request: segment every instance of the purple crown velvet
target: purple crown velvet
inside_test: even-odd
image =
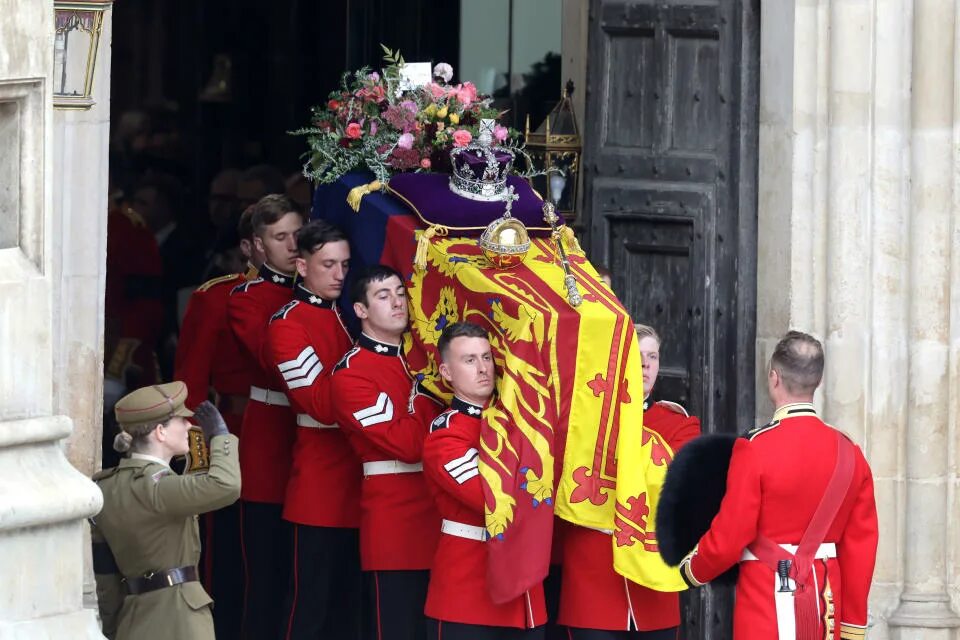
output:
[[[503,147],[490,146],[480,143],[460,148],[455,148],[450,152],[452,169],[449,185],[450,190],[465,198],[481,201],[497,201],[502,199],[505,194],[507,178],[510,174],[514,158],[513,152]]]
[[[389,189],[402,200],[427,224],[441,225],[467,236],[478,236],[489,223],[503,215],[505,210],[505,203],[501,198],[490,202],[464,198],[453,192],[448,185],[450,176],[437,173],[400,173],[390,178]],[[510,176],[505,179],[505,186],[512,186],[518,198],[511,208],[512,217],[523,222],[531,236],[542,236],[550,231],[543,219],[543,201],[524,179],[516,176]]]

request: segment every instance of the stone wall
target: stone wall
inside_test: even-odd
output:
[[[0,177],[0,445],[0,576],[0,639],[101,638],[94,612],[83,607],[86,517],[99,511],[102,499],[95,485],[66,460],[63,442],[74,429],[73,417],[90,415],[79,407],[96,400],[96,378],[100,339],[96,331],[89,331],[90,318],[102,317],[102,257],[89,263],[81,248],[62,239],[71,231],[53,197],[55,186],[62,189],[63,176],[55,173],[63,164],[54,158],[63,152],[90,174],[83,152],[55,146],[51,78],[53,70],[53,3],[24,0],[0,0]],[[105,213],[95,211],[90,222],[96,226]],[[60,386],[63,380],[77,387],[70,393]],[[85,460],[84,469],[89,469],[94,460]],[[70,280],[84,274],[85,280]],[[74,313],[74,307],[89,307]]]
[[[872,627],[867,637],[935,640],[957,637],[960,605],[960,507],[957,450],[960,439],[960,126],[956,6],[947,0],[799,0],[795,3],[765,2],[762,10],[757,372],[763,372],[776,338],[790,327],[811,331],[824,340],[828,360],[824,383],[818,398],[826,420],[851,434],[862,446],[874,470],[881,531],[877,568],[871,596]],[[769,404],[759,403],[757,420],[769,415]],[[765,381],[758,375],[757,398],[765,398]]]

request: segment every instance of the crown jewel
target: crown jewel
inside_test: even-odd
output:
[[[514,160],[514,153],[506,147],[492,145],[493,138],[492,134],[495,123],[493,119],[485,119],[480,122],[480,132],[477,142],[455,148],[450,152],[452,173],[449,183],[450,190],[461,196],[474,200],[489,202],[503,200],[507,179]]]

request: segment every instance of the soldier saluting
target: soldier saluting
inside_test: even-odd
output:
[[[130,453],[117,467],[102,471],[94,477],[104,496],[104,508],[92,522],[94,561],[104,633],[115,640],[173,638],[180,640],[204,640],[215,638],[211,610],[212,600],[198,581],[197,564],[201,550],[196,515],[227,506],[238,499],[240,491],[237,437],[230,434],[219,412],[208,402],[201,403],[195,414],[183,406],[188,393],[182,381],[140,388],[118,401],[114,409],[120,429],[113,446],[119,453]],[[172,457],[188,453],[188,417],[195,415],[210,443],[210,467],[208,473],[179,476],[168,467]]]

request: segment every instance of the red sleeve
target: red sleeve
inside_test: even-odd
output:
[[[417,397],[409,396],[414,401],[397,406],[388,394],[371,379],[357,374],[348,369],[342,369],[333,376],[332,394],[337,400],[334,413],[338,425],[349,433],[361,436],[385,453],[403,462],[412,463],[421,462],[424,439],[431,422],[439,411],[435,402],[417,401]],[[411,381],[411,395],[416,384]]]
[[[426,476],[439,490],[451,496],[468,508],[482,514],[484,509],[484,497],[478,465],[478,449],[479,443],[470,438],[467,433],[452,426],[436,429],[427,436],[423,446],[423,465]]]
[[[699,419],[693,416],[687,416],[682,419],[667,441],[674,453],[680,450],[687,443],[701,435],[701,427]]]
[[[878,540],[878,523],[874,492],[872,473],[858,448],[859,486],[852,490],[856,492],[856,500],[838,545],[837,553],[841,572],[840,626],[841,638],[862,638],[867,622],[867,602],[874,569]]]
[[[701,538],[698,545],[681,564],[681,570],[689,582],[696,585],[709,582],[740,561],[743,550],[756,538],[761,500],[761,487],[759,467],[755,461],[749,440],[739,438],[734,446],[729,466],[725,495],[708,531]]]
[[[241,347],[252,360],[265,371],[269,371],[273,367],[273,362],[266,362],[264,358],[267,328],[267,323],[273,310],[264,309],[263,303],[248,292],[241,291],[231,294],[228,303],[228,323]]]
[[[220,331],[226,321],[223,309],[217,309],[215,305],[210,304],[210,297],[206,292],[198,291],[191,295],[182,324],[176,353],[174,379],[182,381],[186,384],[188,391],[186,405],[192,409],[208,398],[212,365]]]
[[[264,348],[271,360],[271,365],[285,383],[288,396],[299,413],[306,413],[319,422],[332,425],[336,421],[331,406],[330,386],[331,374],[340,355],[333,346],[325,343],[313,345],[305,328],[301,323],[280,318],[267,326],[267,343]]]

